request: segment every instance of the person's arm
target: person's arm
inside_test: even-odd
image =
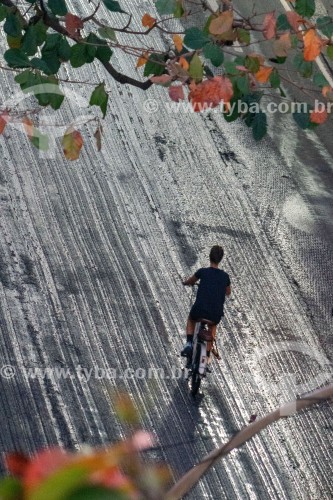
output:
[[[194,275],[190,277],[187,280],[183,281],[183,285],[186,286],[192,286],[197,282],[199,278]]]
[[[226,292],[226,296],[230,296],[231,294],[231,284],[229,275],[227,275]]]

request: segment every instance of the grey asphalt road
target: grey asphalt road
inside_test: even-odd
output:
[[[77,450],[84,443],[97,445],[115,441],[125,434],[115,415],[110,393],[126,390],[142,410],[142,426],[155,434],[161,450],[155,456],[171,463],[175,480],[210,451],[247,423],[251,414],[261,415],[287,399],[325,383],[331,377],[333,353],[332,330],[332,177],[331,124],[316,134],[297,130],[289,116],[270,116],[270,135],[258,145],[241,123],[227,124],[218,112],[202,115],[170,109],[165,89],[153,88],[148,93],[106,81],[111,95],[101,154],[94,149],[92,124],[82,127],[86,142],[79,162],[64,162],[59,145],[44,156],[30,146],[20,131],[12,127],[1,138],[0,201],[0,286],[1,364],[14,368],[1,371],[0,446],[2,454],[9,450],[33,451],[55,443]],[[332,405],[322,405],[272,426],[211,470],[187,498],[194,499],[330,499],[332,495]],[[184,328],[191,295],[181,284],[181,278],[206,265],[210,245],[222,243],[226,253],[224,267],[232,277],[233,295],[226,305],[226,316],[218,332],[222,362],[215,362],[210,379],[203,382],[202,395],[193,402],[186,381],[175,378],[182,363],[179,353],[184,339]],[[85,121],[96,113],[82,106],[79,94],[89,98],[92,86],[67,86],[68,106],[56,115],[58,120],[51,128],[54,134],[79,115]],[[126,1],[138,23],[142,15],[152,9],[150,2]],[[77,74],[79,78],[98,82],[103,71],[93,64]],[[2,72],[2,100],[13,96],[12,75]],[[135,73],[131,57],[114,55],[118,68]],[[57,379],[30,370],[43,369],[66,369],[68,376]],[[164,377],[152,377],[155,368],[164,368]],[[105,375],[110,368],[116,370],[116,378]]]

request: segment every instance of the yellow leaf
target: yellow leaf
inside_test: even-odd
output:
[[[156,21],[156,19],[151,16],[147,13],[145,13],[142,18],[142,25],[145,27],[152,28],[154,25]]]
[[[173,36],[173,41],[178,52],[181,52],[183,47],[183,41],[181,36],[176,34],[176,35]]]
[[[233,11],[227,11],[223,12],[217,17],[212,20],[209,26],[209,32],[214,35],[220,35],[230,30],[233,26],[233,22],[234,18],[233,15]]]
[[[274,68],[270,67],[261,66],[259,70],[255,75],[256,78],[259,83],[267,83],[268,80],[273,69]]]
[[[317,34],[315,29],[309,29],[303,37],[304,45],[304,61],[313,61],[320,55],[321,49],[323,45],[323,41],[321,39]]]
[[[62,144],[65,157],[69,160],[75,160],[79,158],[80,152],[83,145],[83,140],[82,136],[80,132],[71,127],[66,130],[65,134],[62,140]]]

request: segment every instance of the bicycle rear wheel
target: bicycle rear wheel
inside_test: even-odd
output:
[[[196,395],[200,387],[202,377],[199,372],[199,368],[201,352],[201,348],[200,344],[198,344],[192,369],[191,386],[191,393],[194,397]]]

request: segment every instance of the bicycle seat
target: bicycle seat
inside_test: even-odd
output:
[[[214,326],[215,324],[215,323],[211,321],[204,318],[200,318],[199,320],[198,318],[198,322],[205,324],[207,324],[209,326]]]

